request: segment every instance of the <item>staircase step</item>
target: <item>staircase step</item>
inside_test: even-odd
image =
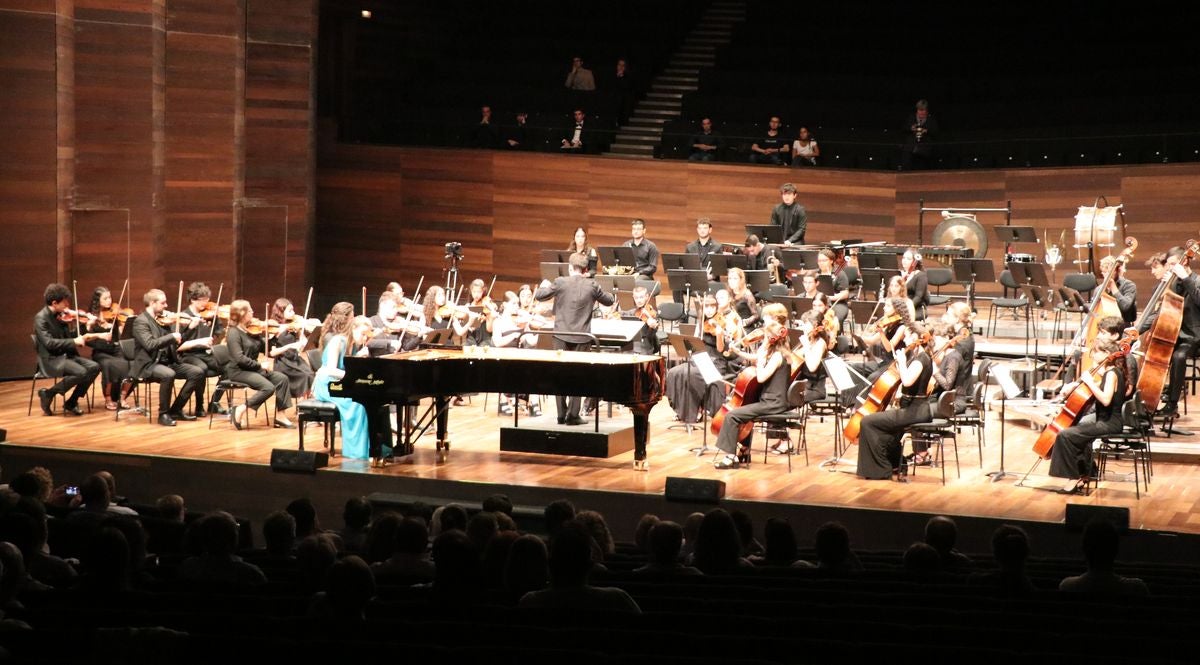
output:
[[[681,115],[681,111],[677,109],[676,110],[658,109],[643,109],[638,111],[638,115],[642,117],[652,118],[676,118]]]
[[[617,134],[615,144],[626,145],[657,145],[661,140],[661,136],[649,136],[635,135]]]
[[[637,145],[611,144],[609,151],[610,154],[616,154],[634,156],[653,157],[654,146],[650,145]]]
[[[680,67],[668,67],[663,70],[663,75],[678,76],[698,76],[700,72],[700,68]]]
[[[672,92],[648,92],[646,96],[649,99],[660,101],[680,101],[682,98],[682,93]]]
[[[678,108],[682,105],[682,100],[680,100],[645,99],[640,102],[637,108],[653,108],[657,109],[672,108]]]
[[[679,84],[698,84],[699,76],[675,76],[661,75],[655,79],[654,83]]]
[[[652,90],[658,92],[667,92],[671,91],[682,92],[692,92],[698,90],[698,86],[693,84],[656,84],[658,83],[652,85]]]

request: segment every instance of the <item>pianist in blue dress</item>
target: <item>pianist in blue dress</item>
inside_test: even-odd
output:
[[[363,405],[347,397],[333,397],[329,391],[329,384],[340,380],[344,375],[343,359],[351,346],[355,332],[353,305],[347,302],[339,302],[333,307],[322,326],[324,333],[321,340],[322,358],[321,367],[315,376],[313,394],[317,400],[333,403],[337,407],[341,423],[343,443],[343,456],[352,459],[364,459],[368,458],[369,442],[367,414]],[[372,466],[378,465],[377,460],[372,460]]]

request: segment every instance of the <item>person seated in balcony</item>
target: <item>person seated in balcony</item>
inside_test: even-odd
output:
[[[817,166],[818,159],[820,155],[820,150],[817,142],[810,134],[808,128],[803,126],[799,128],[797,137],[793,142],[791,151],[792,155],[792,165],[797,167],[806,166]]]
[[[689,161],[701,161],[705,162],[718,161],[718,154],[721,147],[721,136],[713,130],[713,124],[711,119],[706,117],[701,120],[701,131],[692,135],[689,141],[690,149]]]
[[[505,133],[504,145],[507,149],[514,150],[528,150],[532,148],[528,135],[527,123],[528,115],[525,111],[518,111],[515,116],[515,125],[508,127]]]
[[[789,144],[780,132],[781,120],[779,116],[771,116],[768,125],[768,129],[765,136],[755,141],[751,148],[750,162],[757,164],[784,165],[790,161],[791,154]]]
[[[594,76],[592,71],[584,67],[584,63],[581,57],[577,56],[572,59],[572,67],[565,80],[565,87],[571,90],[580,91],[593,91],[596,89]]]
[[[481,117],[478,123],[472,132],[470,139],[470,146],[479,148],[488,149],[497,147],[500,143],[500,135],[498,126],[492,122],[492,110],[490,106],[485,105],[480,108]]]
[[[573,111],[573,120],[568,125],[564,136],[561,140],[560,150],[564,153],[579,154],[586,154],[594,152],[593,147],[594,134],[589,127],[585,127],[586,113],[582,108],[578,108]]]

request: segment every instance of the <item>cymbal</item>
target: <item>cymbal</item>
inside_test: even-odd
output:
[[[933,233],[931,243],[935,245],[952,245],[972,249],[976,258],[983,258],[988,250],[988,240],[983,228],[972,216],[950,215],[937,225]]]

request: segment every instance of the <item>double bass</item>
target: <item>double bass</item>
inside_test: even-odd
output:
[[[862,421],[866,416],[886,410],[902,382],[897,363],[893,360],[884,372],[876,380],[872,385],[863,404],[852,414],[843,429],[843,436],[849,443],[858,443]],[[898,312],[903,326],[911,330],[912,324],[906,308]],[[921,345],[928,342],[928,332],[922,335]]]
[[[1161,300],[1155,320],[1141,340],[1140,347],[1142,358],[1139,365],[1139,375],[1137,388],[1141,393],[1143,401],[1148,411],[1153,412],[1158,408],[1183,317],[1184,297],[1174,292],[1173,287],[1177,277],[1172,273],[1168,278],[1160,283],[1135,326],[1135,330],[1140,330],[1146,319]],[[1194,258],[1200,245],[1195,239],[1189,239],[1179,263],[1186,265]]]
[[[1095,395],[1084,381],[1080,381],[1067,396],[1059,412],[1051,422],[1047,424],[1033,445],[1034,452],[1044,459],[1050,459],[1053,446],[1059,432],[1076,424],[1095,399]],[[1137,338],[1136,332],[1128,329],[1125,336],[1118,343],[1119,347],[1102,362],[1089,370],[1092,379],[1097,379],[1107,367],[1118,361],[1123,362],[1130,352],[1133,343]]]
[[[1126,264],[1131,258],[1138,245],[1137,241],[1133,236],[1125,237],[1125,248],[1116,258],[1116,262],[1104,277],[1102,281],[1098,286],[1091,302],[1088,307],[1088,312],[1079,334],[1083,336],[1082,343],[1074,348],[1089,349],[1096,338],[1099,320],[1110,316],[1119,318],[1122,316],[1116,299],[1109,291],[1109,287],[1113,282],[1118,266]],[[1091,369],[1092,361],[1089,354],[1085,353],[1080,360],[1080,371],[1087,371]]]

